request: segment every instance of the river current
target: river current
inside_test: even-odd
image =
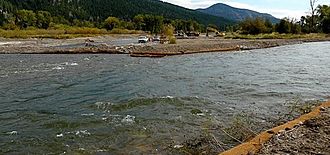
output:
[[[108,55],[104,54],[86,55],[0,55],[0,154],[8,153],[13,154],[43,154],[82,153],[137,154],[141,153],[150,154],[172,154],[185,153],[176,149],[183,147],[187,142],[210,134],[221,141],[225,141],[219,129],[212,128],[226,128],[239,115],[248,114],[257,126],[256,132],[264,130],[273,124],[269,123],[276,120],[282,115],[290,111],[286,103],[293,99],[326,101],[330,95],[330,41],[319,43],[310,43],[247,51],[211,53],[167,57],[158,59],[140,58],[133,58],[126,55]]]

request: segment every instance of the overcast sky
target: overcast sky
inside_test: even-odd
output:
[[[206,8],[214,4],[219,3],[224,3],[230,5],[234,7],[249,9],[264,13],[269,13],[278,18],[281,18],[288,17],[300,19],[301,16],[306,14],[310,9],[309,4],[309,0],[163,0],[163,1],[182,6],[188,8],[193,9],[202,8]],[[318,4],[325,4],[330,5],[330,0],[319,0]]]

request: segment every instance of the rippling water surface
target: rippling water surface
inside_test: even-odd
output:
[[[226,127],[236,115],[244,113],[252,114],[255,122],[260,124],[260,130],[268,126],[267,122],[277,119],[279,114],[289,110],[284,103],[288,100],[298,97],[304,100],[328,100],[330,92],[330,42],[312,43],[257,50],[238,52],[198,54],[169,57],[160,59],[132,58],[125,55],[0,55],[0,153],[24,153],[41,154],[52,153],[56,154],[82,152],[94,153],[98,152],[131,154],[142,153],[158,153],[171,152],[185,142],[205,134],[205,130],[217,126]],[[211,134],[222,141],[222,136],[216,128]]]

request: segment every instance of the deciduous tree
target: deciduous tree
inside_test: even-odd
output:
[[[316,30],[316,23],[315,19],[317,8],[317,4],[318,0],[310,0],[311,13],[311,17],[310,30],[311,32],[315,32]]]
[[[36,25],[38,28],[47,29],[52,21],[52,17],[50,13],[46,11],[38,11],[36,15]]]
[[[27,28],[29,26],[35,26],[37,18],[36,19],[36,15],[33,11],[29,10],[18,10],[16,13],[16,24],[20,26],[22,28]]]
[[[108,30],[112,30],[113,29],[120,24],[120,20],[118,18],[114,17],[108,17],[104,22],[104,27]]]

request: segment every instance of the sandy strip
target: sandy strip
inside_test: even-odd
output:
[[[112,45],[111,42],[116,41],[111,38],[102,37],[104,38],[91,38],[91,40],[95,40],[96,45],[95,45],[84,47],[86,38],[62,40],[46,39],[35,39],[19,40],[21,44],[6,46],[0,46],[0,54],[97,54],[128,54],[132,56],[147,57],[157,57],[199,53],[218,52],[245,50],[259,49],[288,45],[299,44],[307,42],[315,42],[330,41],[330,38],[304,39],[262,39],[258,40],[236,39],[209,38],[187,39],[179,39],[176,44],[158,44],[154,43],[142,44],[133,44],[129,43],[126,45]],[[78,47],[75,45],[81,45]]]

